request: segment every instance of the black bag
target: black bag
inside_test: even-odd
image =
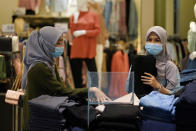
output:
[[[68,126],[74,127],[78,127],[88,130],[88,106],[86,105],[75,105],[77,106],[73,106],[67,107],[65,112],[64,115],[67,121],[66,121]],[[95,118],[96,120],[96,111],[94,107],[90,106],[89,108],[89,112],[91,115],[89,116],[89,120],[90,122],[94,120]]]
[[[132,83],[133,81],[129,81],[128,85],[132,87],[131,89],[132,95],[132,99],[131,97],[132,104],[118,103],[113,103],[107,104],[106,103],[104,112],[95,120],[90,123],[90,131],[140,131],[141,123],[140,107],[136,105],[134,105],[134,85],[130,84],[130,82]],[[133,79],[134,76],[129,73],[130,77],[130,80],[134,80]],[[130,71],[131,73],[131,68]]]
[[[141,80],[141,76],[144,75],[144,71],[145,72],[149,73],[156,77],[157,75],[157,70],[155,64],[156,66],[156,60],[153,56],[149,55],[146,56],[142,55],[138,55],[134,57],[133,63],[134,79],[135,92],[138,97],[140,98],[146,95],[147,94],[149,94],[152,90],[153,92],[153,88],[151,86],[143,84]]]
[[[8,37],[0,37],[0,51],[7,51],[12,52],[12,38]]]
[[[91,123],[90,124],[90,130],[93,131],[103,130],[104,131],[131,131],[140,131],[140,108],[141,107],[130,104],[121,104],[115,103],[117,104],[110,104],[106,105],[104,112],[94,121]]]

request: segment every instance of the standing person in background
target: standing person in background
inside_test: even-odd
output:
[[[157,74],[158,74],[156,78],[152,75],[146,72],[145,75],[146,76],[141,76],[141,81],[142,79],[143,83],[151,86],[162,93],[167,94],[173,94],[180,86],[180,78],[179,71],[177,67],[171,60],[170,56],[169,56],[166,48],[167,36],[166,30],[159,26],[153,26],[147,31],[146,38],[146,43],[145,48],[147,52],[147,55],[152,55],[155,57],[156,61]]]

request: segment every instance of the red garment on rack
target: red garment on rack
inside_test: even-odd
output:
[[[128,77],[129,67],[129,59],[127,54],[122,52],[123,51],[118,51],[113,55],[112,60],[111,69],[111,73],[110,86],[108,95],[112,98],[117,98],[121,96],[125,96],[124,95],[128,94],[125,89],[125,85],[127,77]],[[114,73],[115,72],[117,73]]]
[[[70,21],[70,25],[71,33],[73,34],[74,31],[81,30],[86,30],[86,35],[80,36],[73,39],[73,44],[71,48],[71,58],[90,58],[90,59],[95,57],[96,55],[96,37],[99,35],[100,31],[100,26],[99,19],[97,14],[92,12],[80,12],[78,20],[78,22],[76,23],[73,22],[74,18],[74,16],[71,17]]]

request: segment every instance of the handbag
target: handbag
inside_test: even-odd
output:
[[[14,82],[12,86],[11,90],[7,90],[5,97],[5,102],[9,104],[22,106],[22,96],[24,96],[25,92],[24,94],[23,90],[19,89],[21,88],[21,82],[22,76],[24,69],[24,64],[22,64],[20,72],[18,73]],[[24,54],[25,49],[23,47],[23,56]],[[24,63],[23,60],[22,63]],[[23,57],[24,59],[24,56]]]
[[[5,102],[9,104],[17,105],[21,105],[22,97],[24,94],[25,93],[21,91],[7,90],[5,97]]]

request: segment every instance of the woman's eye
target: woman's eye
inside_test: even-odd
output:
[[[153,40],[151,39],[146,40],[150,42]]]
[[[155,40],[155,42],[160,42],[160,40]]]

